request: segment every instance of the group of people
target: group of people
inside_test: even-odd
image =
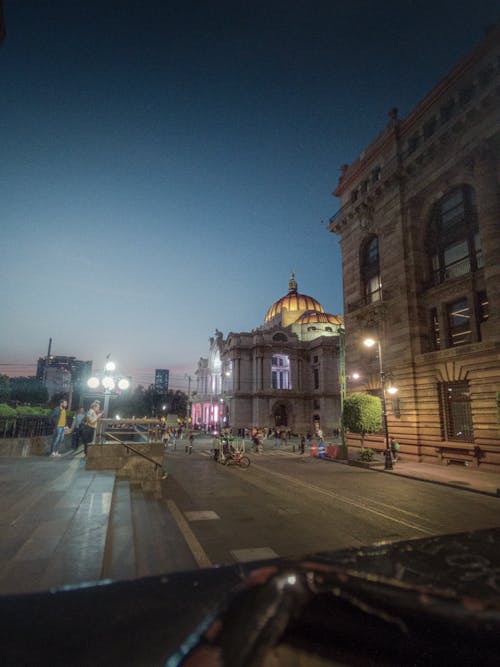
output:
[[[99,401],[93,401],[88,410],[80,408],[73,418],[71,429],[68,425],[67,409],[68,405],[67,400],[62,399],[59,404],[51,413],[51,419],[54,426],[54,431],[51,443],[50,454],[51,458],[57,458],[61,456],[59,449],[64,440],[65,435],[72,433],[72,447],[77,450],[81,442],[84,446],[85,456],[87,453],[87,446],[94,441],[98,420],[103,414]]]
[[[252,443],[252,450],[257,453],[262,453],[264,450],[264,440],[269,439],[274,440],[274,448],[279,449],[286,446],[292,435],[290,429],[276,428],[260,428],[255,427],[251,428],[238,429],[237,434],[237,438],[250,439]],[[301,454],[304,454],[306,446],[310,446],[313,436],[310,432],[305,436],[303,435],[299,436],[299,440],[298,449]],[[221,433],[222,437],[230,437],[234,435],[232,429],[223,429]],[[315,432],[314,437],[319,441],[323,440],[323,432],[318,428]],[[293,444],[293,451],[295,451],[295,441]]]

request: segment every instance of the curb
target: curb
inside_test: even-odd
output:
[[[450,482],[418,476],[394,470],[386,470],[382,467],[378,466],[366,466],[351,462],[351,460],[347,461],[325,457],[321,460],[326,460],[345,465],[350,465],[379,473],[383,473],[438,485],[446,486],[464,491],[485,495],[491,497],[500,498],[500,488],[498,488],[496,492],[484,490],[472,487],[466,487]]]
[[[464,491],[470,492],[497,498],[500,498],[500,488],[496,492],[484,490],[472,487],[467,487],[449,482],[412,475],[403,472],[380,470],[374,470],[377,472],[387,473],[393,475],[430,483],[438,485],[446,486]]]

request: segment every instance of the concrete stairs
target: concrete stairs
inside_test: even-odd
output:
[[[102,579],[122,580],[168,573],[196,568],[196,564],[174,520],[163,501],[157,498],[157,493],[145,491],[140,483],[116,478],[109,521],[101,575]]]
[[[46,457],[0,458],[0,594],[34,592],[106,579],[121,580],[196,568],[196,564],[165,502],[154,492],[145,491],[140,483],[118,478],[113,470],[87,470],[82,456],[69,453],[56,460]]]

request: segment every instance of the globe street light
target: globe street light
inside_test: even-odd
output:
[[[386,389],[386,379],[383,366],[382,355],[380,340],[375,340],[371,338],[367,338],[363,342],[366,347],[370,348],[376,345],[378,350],[379,370],[382,393],[382,412],[385,435],[385,442],[386,448],[384,453],[385,461],[385,469],[393,470],[393,468],[388,425],[387,418]],[[391,385],[387,389],[388,393],[393,394],[397,392],[397,388]]]
[[[112,361],[109,360],[109,355],[101,378],[97,377],[92,377],[86,382],[90,389],[97,389],[101,384],[104,389],[104,399],[103,414],[104,418],[108,418],[109,404],[110,396],[117,385],[120,390],[125,390],[129,388],[130,384],[129,380],[124,377],[116,377],[112,374],[116,369],[116,364]]]

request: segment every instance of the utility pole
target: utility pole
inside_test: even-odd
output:
[[[42,380],[43,385],[46,386],[47,374],[47,369],[51,353],[52,342],[52,338],[49,338],[49,341],[47,354],[45,358],[44,368]]]
[[[184,378],[188,380],[187,405],[187,415],[188,425],[190,420],[191,414],[191,376],[187,374],[185,374]]]

